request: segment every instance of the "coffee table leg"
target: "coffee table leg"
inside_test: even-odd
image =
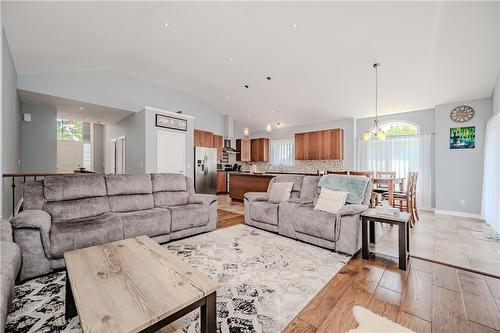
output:
[[[398,224],[399,240],[399,268],[403,270],[406,270],[407,260],[407,237],[406,228],[407,228],[406,224]]]
[[[369,259],[369,253],[368,234],[368,223],[367,219],[363,217],[362,220],[362,258],[365,259]]]
[[[77,311],[73,295],[69,278],[68,272],[66,270],[65,293],[65,319],[68,320],[76,316],[77,315]]]
[[[205,304],[201,306],[201,333],[212,333],[216,332],[216,292],[214,292],[209,295],[205,297]]]

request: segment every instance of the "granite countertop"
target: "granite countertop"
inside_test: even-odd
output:
[[[253,173],[241,171],[226,171],[227,174],[232,175],[239,175],[263,177],[272,177],[282,175],[288,175],[286,174],[293,175],[315,175],[317,174],[297,173],[275,172],[257,173]]]

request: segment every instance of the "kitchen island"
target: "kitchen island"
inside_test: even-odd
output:
[[[289,174],[291,173],[259,173],[239,172],[230,171],[226,172],[229,176],[229,195],[232,200],[243,201],[245,193],[250,192],[266,192],[271,179],[279,175]],[[305,174],[293,173],[299,175],[303,175]]]

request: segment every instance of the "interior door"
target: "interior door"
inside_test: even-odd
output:
[[[157,149],[157,172],[162,173],[176,173],[185,174],[185,156],[186,150],[185,137],[185,133],[180,133],[158,130]]]
[[[83,166],[83,143],[80,141],[57,141],[57,173],[72,173],[79,168]]]

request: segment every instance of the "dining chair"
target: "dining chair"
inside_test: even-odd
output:
[[[406,212],[411,215],[410,221],[412,226],[419,220],[417,211],[416,210],[416,185],[418,174],[417,172],[409,172],[407,178],[406,191],[394,191],[394,205],[399,207],[400,211]],[[383,196],[386,200],[388,197],[388,193],[384,193]]]
[[[395,178],[396,176],[396,171],[377,171],[376,174],[376,178]],[[377,184],[374,190],[374,192],[378,193],[382,193],[382,194],[388,191],[388,189],[387,184]]]
[[[373,171],[349,171],[349,175],[356,176],[367,176],[365,177],[373,178],[374,175]]]
[[[331,174],[344,175],[348,175],[348,171],[346,170],[342,171],[327,171],[327,174]]]

